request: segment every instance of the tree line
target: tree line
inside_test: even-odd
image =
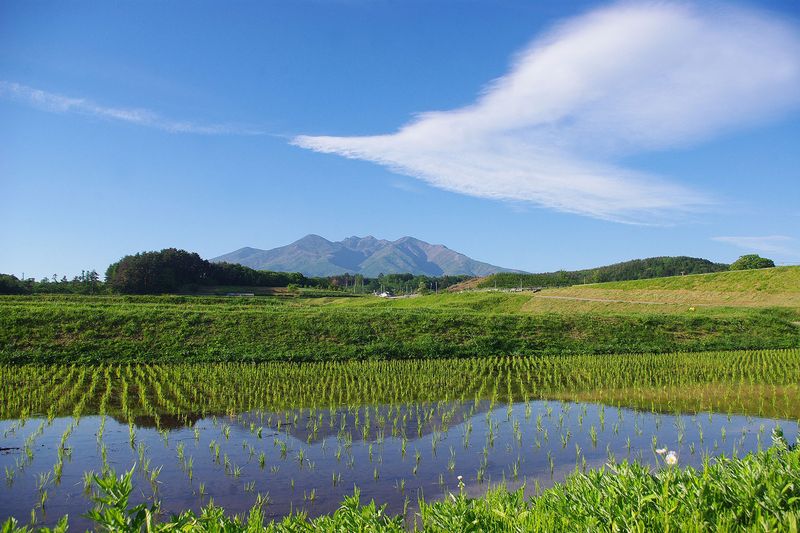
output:
[[[181,292],[196,292],[204,287],[216,286],[313,288],[361,293],[368,293],[380,291],[413,292],[421,287],[442,288],[462,281],[469,276],[444,276],[436,278],[409,274],[382,274],[376,278],[366,278],[360,275],[347,274],[325,277],[308,277],[300,273],[277,272],[257,270],[237,264],[208,262],[195,253],[171,248],[156,252],[146,252],[127,256],[109,266],[106,272],[106,282],[114,292],[129,294],[157,294]]]
[[[409,273],[395,274],[382,274],[374,278],[368,278],[358,274],[354,275],[350,273],[322,278],[311,278],[317,287],[363,294],[368,293],[381,293],[386,292],[400,295],[405,294],[434,292],[462,282],[473,277],[466,275],[451,275],[437,276],[417,275]]]
[[[91,294],[99,294],[108,292],[106,285],[95,270],[83,270],[81,274],[70,279],[65,276],[54,274],[50,277],[44,277],[39,280],[32,278],[21,279],[9,274],[0,274],[0,294]]]
[[[483,288],[546,287],[558,287],[589,283],[596,283],[665,277],[683,275],[709,273],[730,270],[775,267],[772,260],[751,254],[742,257],[731,265],[713,262],[705,259],[682,256],[670,257],[657,257],[633,260],[590,269],[571,271],[562,270],[554,272],[533,274],[499,273],[486,277],[478,286]]]
[[[307,277],[300,273],[262,271],[231,263],[213,263],[202,258],[198,254],[174,248],[128,255],[107,267],[104,283],[95,270],[85,270],[72,278],[54,276],[40,279],[19,279],[12,275],[0,274],[0,294],[72,293],[77,294],[149,294],[194,293],[213,286],[314,288],[359,294],[378,293],[405,294],[434,292],[467,280],[471,276],[430,276],[409,274],[382,274],[375,278],[367,278],[359,274],[343,274],[325,277]],[[751,254],[742,257],[731,265],[690,257],[660,257],[630,261],[593,269],[535,274],[498,273],[485,278],[478,287],[548,287],[713,272],[731,269],[765,268],[775,266],[771,260]]]
[[[441,289],[469,278],[469,276],[449,276],[433,277],[408,274],[389,274],[371,278],[347,273],[328,277],[308,277],[300,273],[279,272],[256,270],[238,264],[210,262],[191,252],[174,248],[159,251],[143,252],[126,256],[107,267],[104,282],[95,270],[87,270],[71,279],[55,275],[37,280],[32,278],[20,279],[10,274],[0,274],[0,294],[72,293],[77,294],[160,294],[201,292],[204,288],[221,286],[242,287],[288,287],[292,289],[303,287],[361,294],[384,291],[399,294]]]
[[[203,287],[224,285],[266,287],[285,287],[291,284],[305,285],[307,278],[299,273],[260,271],[236,264],[224,263],[213,263],[201,258],[198,254],[173,248],[169,248],[156,252],[146,252],[125,256],[121,260],[110,265],[106,271],[106,281],[114,292],[126,294],[158,294],[182,292],[196,292]]]

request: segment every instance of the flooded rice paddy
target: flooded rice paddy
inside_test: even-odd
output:
[[[797,438],[797,422],[720,413],[672,414],[645,412],[600,404],[541,400],[509,403],[480,400],[270,411],[255,410],[235,415],[160,417],[157,427],[152,417],[140,416],[126,422],[107,415],[73,417],[13,419],[0,422],[0,467],[6,479],[0,490],[0,516],[51,525],[66,513],[73,528],[83,529],[91,524],[81,516],[91,509],[91,474],[111,469],[118,473],[135,468],[133,503],[158,501],[164,513],[177,513],[187,508],[198,510],[211,500],[231,513],[246,513],[260,498],[266,516],[276,518],[301,510],[312,516],[332,512],[357,486],[363,497],[387,505],[390,513],[404,513],[411,519],[419,497],[434,499],[458,490],[460,475],[469,495],[479,495],[500,482],[513,489],[524,484],[530,494],[561,480],[573,470],[587,470],[625,459],[663,467],[663,458],[655,451],[661,447],[676,451],[680,465],[700,466],[705,458],[721,454],[740,455],[769,446],[771,429],[780,424],[790,442]]]
[[[534,494],[571,474],[629,459],[663,469],[665,456],[656,451],[675,451],[679,466],[696,466],[719,455],[741,455],[770,446],[771,429],[780,425],[790,443],[797,439],[800,405],[800,349],[689,354],[658,354],[314,363],[227,363],[140,365],[0,365],[0,521],[12,516],[26,524],[51,525],[67,513],[71,529],[83,530],[92,524],[83,515],[93,507],[93,475],[133,471],[134,490],[130,503],[158,504],[163,514],[199,509],[212,502],[233,514],[248,512],[257,502],[270,519],[300,512],[313,516],[337,510],[343,498],[359,488],[362,502],[373,500],[413,522],[419,499],[432,500],[462,489],[474,497],[501,483]]]

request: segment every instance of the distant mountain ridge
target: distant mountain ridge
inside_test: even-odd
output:
[[[212,262],[237,263],[254,269],[289,272],[300,272],[307,276],[328,276],[346,273],[361,274],[367,277],[376,277],[380,274],[407,273],[432,276],[455,275],[485,276],[501,272],[519,273],[523,271],[505,268],[474,260],[463,254],[454,251],[441,244],[433,244],[411,237],[403,237],[394,241],[379,239],[372,236],[362,237],[353,236],[337,242],[330,241],[318,235],[310,234],[288,245],[268,250],[247,247],[213,258]]]

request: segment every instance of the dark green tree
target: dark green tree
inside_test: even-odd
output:
[[[106,281],[114,291],[127,294],[157,294],[196,291],[200,286],[227,285],[270,287],[284,287],[292,283],[299,286],[307,284],[308,280],[301,273],[291,273],[259,271],[236,264],[222,263],[212,263],[203,259],[198,254],[172,248],[154,252],[146,252],[125,256],[119,261],[109,266],[106,272]],[[93,278],[92,273],[84,274],[91,283]]]
[[[191,284],[203,284],[208,276],[209,264],[197,254],[173,248],[169,248],[156,252],[146,252],[123,257],[120,261],[108,267],[105,278],[115,291],[130,294],[158,294],[176,292],[183,286]]]
[[[741,256],[730,266],[730,270],[737,270],[758,269],[775,267],[774,262],[770,259],[761,257],[755,253]]]
[[[4,274],[0,274],[0,294],[26,294],[30,292],[30,290],[24,282],[12,275]]]

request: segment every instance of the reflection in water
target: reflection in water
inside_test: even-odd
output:
[[[189,413],[180,415],[170,414],[148,415],[135,415],[130,418],[135,426],[139,428],[145,428],[165,430],[176,430],[188,426],[192,426],[198,421],[202,419],[202,415],[194,413]],[[128,426],[128,420],[119,416],[110,415],[117,422]]]
[[[675,451],[680,465],[700,466],[705,455],[740,455],[769,445],[770,430],[780,422],[790,443],[797,437],[797,422],[709,413],[670,415],[610,407],[599,404],[546,401],[506,404],[483,400],[270,411],[253,410],[239,415],[135,417],[131,424],[104,416],[0,421],[0,468],[7,477],[0,491],[0,517],[14,516],[26,523],[45,489],[48,495],[44,509],[36,509],[41,523],[51,524],[68,512],[73,529],[89,526],[81,516],[91,507],[84,472],[136,468],[134,502],[158,499],[166,513],[199,508],[211,499],[232,514],[247,511],[259,495],[268,495],[267,516],[275,518],[303,509],[313,516],[333,511],[356,485],[362,490],[362,502],[371,499],[387,504],[391,513],[413,512],[419,494],[432,500],[458,488],[457,476],[463,476],[469,495],[480,495],[491,485],[503,483],[512,488],[525,484],[529,493],[563,479],[569,472],[600,467],[608,462],[630,459],[658,467],[657,447]]]

